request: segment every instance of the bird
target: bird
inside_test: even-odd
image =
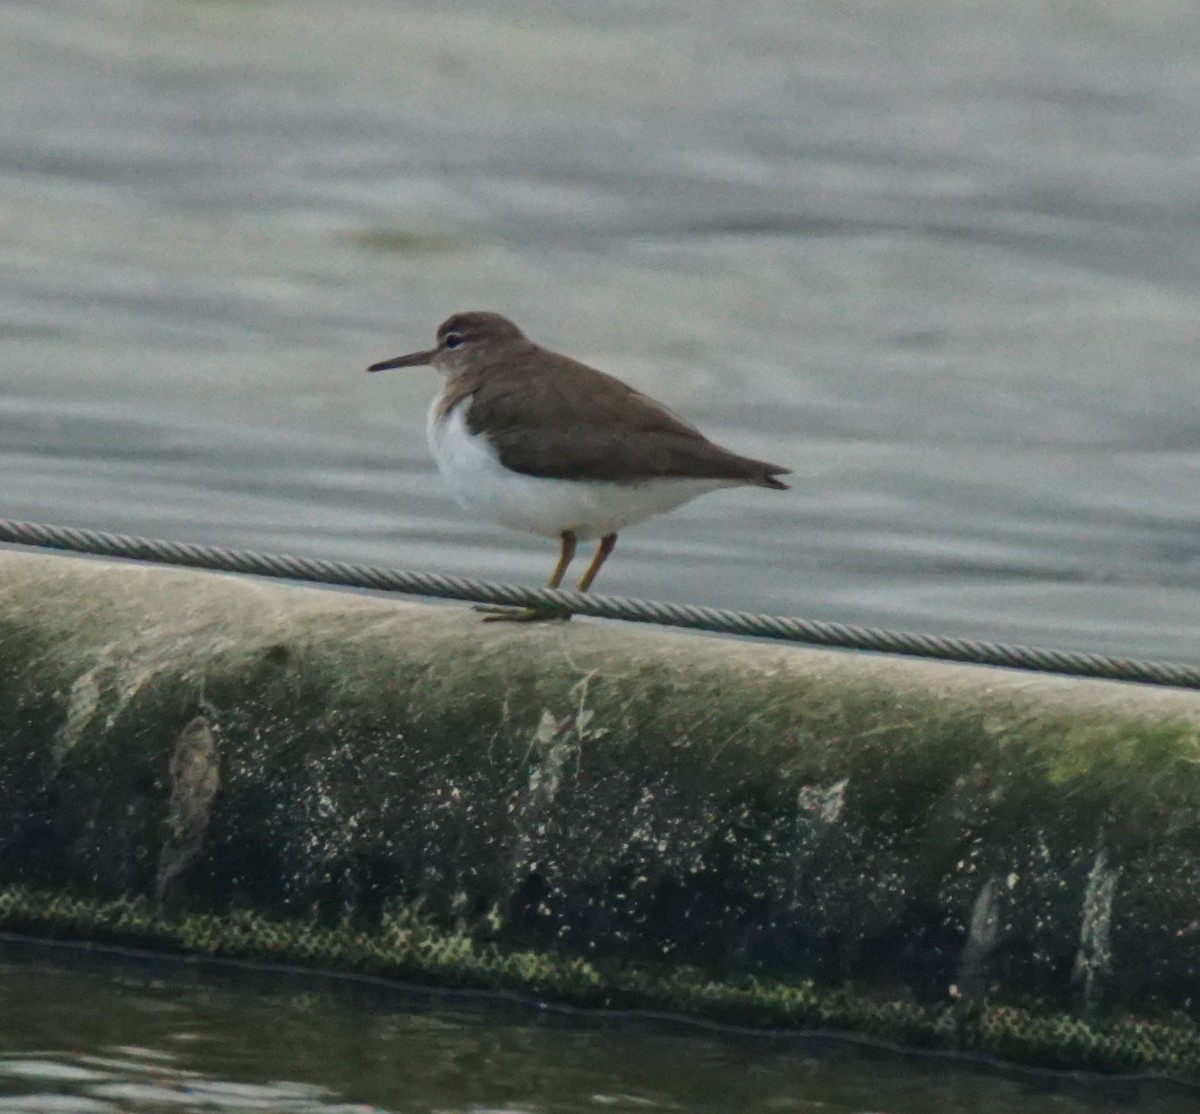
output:
[[[671,410],[613,376],[533,342],[515,323],[495,312],[469,311],[452,314],[437,330],[435,347],[369,365],[368,372],[432,365],[446,380],[428,410],[426,428],[429,449],[458,502],[473,514],[506,527],[558,540],[560,554],[547,586],[559,588],[575,555],[578,541],[600,540],[577,588],[588,592],[624,528],[673,509],[709,491],[745,485],[783,491],[789,487],[777,477],[791,473],[785,467],[738,454],[717,444]],[[542,607],[491,614],[487,618],[526,621],[570,617],[570,609]]]

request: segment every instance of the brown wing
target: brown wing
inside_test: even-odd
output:
[[[503,369],[491,368],[475,390],[466,417],[471,432],[486,431],[504,466],[527,475],[570,480],[633,481],[657,477],[723,479],[747,484],[781,488],[787,486],[774,478],[788,469],[737,455],[711,442],[692,425],[619,380],[558,354],[540,350],[543,371],[536,377],[515,377]]]

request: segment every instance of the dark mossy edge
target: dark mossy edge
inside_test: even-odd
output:
[[[246,910],[225,915],[164,913],[148,898],[102,901],[11,886],[0,888],[0,925],[9,931],[154,949],[163,952],[347,970],[432,986],[519,992],[576,1007],[661,1011],[723,1024],[775,1030],[820,1030],[872,1036],[915,1048],[995,1056],[1016,1064],[1042,1068],[1107,1072],[1153,1072],[1184,1078],[1200,1075],[1200,1027],[1183,1017],[1153,1020],[1129,1015],[1089,1020],[1027,1004],[978,1003],[964,1010],[951,1003],[931,1005],[867,994],[856,988],[819,989],[810,982],[790,983],[750,976],[722,980],[685,965],[614,964],[540,951],[511,950],[474,939],[467,931],[443,931],[417,911],[399,905],[386,912],[379,930],[371,933],[349,923],[331,926],[312,920],[272,920]]]

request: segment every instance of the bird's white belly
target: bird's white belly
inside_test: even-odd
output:
[[[704,493],[737,484],[722,480],[673,478],[623,483],[534,477],[505,469],[486,437],[469,433],[464,416],[469,399],[458,404],[444,419],[439,420],[437,398],[427,416],[427,440],[440,472],[445,476],[456,499],[471,512],[512,529],[555,538],[569,529],[581,539],[598,538],[676,507]]]

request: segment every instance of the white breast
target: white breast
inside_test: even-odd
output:
[[[469,433],[464,416],[471,400],[460,401],[443,419],[438,414],[439,399],[435,399],[427,415],[427,440],[439,470],[445,476],[456,499],[470,512],[512,529],[555,538],[568,529],[584,540],[603,536],[679,506],[704,493],[724,487],[741,485],[722,480],[669,478],[635,482],[572,481],[534,477],[506,470],[486,437]]]

